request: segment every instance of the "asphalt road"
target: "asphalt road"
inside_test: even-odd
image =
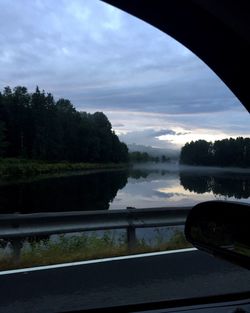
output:
[[[245,270],[198,251],[193,251],[156,256],[142,257],[59,268],[4,275],[0,275],[0,313],[43,312],[58,312],[108,306],[183,298],[205,296],[250,290],[250,271]]]

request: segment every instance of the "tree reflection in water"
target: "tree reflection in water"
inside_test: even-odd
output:
[[[156,169],[152,168],[137,168],[125,170],[118,170],[86,173],[72,176],[48,178],[29,182],[22,182],[2,183],[0,186],[0,213],[12,213],[16,212],[25,213],[69,211],[82,211],[116,209],[125,209],[129,206],[140,208],[166,206],[180,206],[191,205],[202,201],[213,200],[215,196],[229,197],[233,199],[250,199],[250,174],[246,172],[232,172],[221,169],[218,170],[198,168],[180,169],[171,165]],[[200,195],[206,193],[204,199]]]
[[[211,192],[216,195],[220,195],[228,197],[234,197],[237,199],[246,199],[250,197],[250,181],[249,174],[244,176],[244,173],[208,173],[185,171],[180,171],[180,182],[184,189],[201,194],[207,192]]]
[[[17,183],[0,186],[0,213],[12,213],[16,212],[25,213],[48,212],[67,211],[105,210],[109,208],[109,204],[115,197],[119,189],[121,189],[126,185],[128,175],[126,171],[104,171],[106,172],[93,173],[89,175],[80,175],[65,177],[52,178],[29,182]]]

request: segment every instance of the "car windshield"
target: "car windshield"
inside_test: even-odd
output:
[[[244,269],[214,258],[196,250],[185,238],[184,227],[187,215],[193,205],[208,200],[238,201],[250,204],[250,129],[249,116],[240,102],[212,70],[192,52],[171,37],[141,20],[99,0],[45,1],[38,0],[8,1],[0,1],[0,230],[0,285],[1,295],[0,312],[53,312],[97,308],[148,302],[153,302],[249,291],[250,274]]]

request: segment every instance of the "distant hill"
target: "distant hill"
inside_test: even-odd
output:
[[[179,159],[180,153],[180,151],[171,149],[169,149],[155,148],[151,146],[147,146],[134,144],[127,144],[127,146],[129,150],[129,152],[133,152],[137,151],[142,152],[146,152],[150,155],[154,157],[160,156],[164,155],[172,159]]]

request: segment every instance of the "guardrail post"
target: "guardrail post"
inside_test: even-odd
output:
[[[10,238],[10,242],[12,247],[12,258],[14,262],[14,263],[18,263],[20,261],[21,251],[21,250],[23,246],[22,238],[12,238],[11,240]]]
[[[128,248],[129,250],[133,250],[136,247],[137,243],[136,232],[136,228],[132,226],[128,226],[130,227],[127,227],[127,240]]]

